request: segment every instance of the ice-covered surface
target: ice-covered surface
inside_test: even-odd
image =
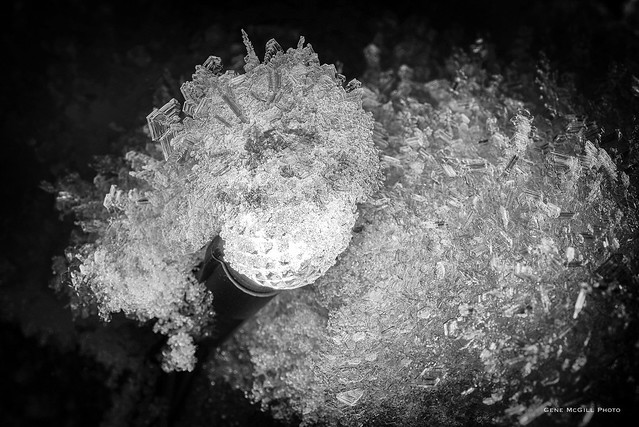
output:
[[[231,267],[262,285],[281,290],[309,285],[326,272],[348,245],[357,216],[357,204],[364,202],[381,186],[381,166],[372,135],[372,117],[362,109],[360,84],[354,80],[346,86],[333,65],[321,65],[317,55],[302,37],[297,47],[284,53],[275,40],[268,41],[263,64],[258,60],[247,34],[243,32],[247,52],[245,73],[223,72],[220,58],[212,56],[197,68],[192,80],[183,83],[184,109],[175,98],[147,116],[149,135],[159,146],[144,153],[131,151],[125,155],[132,171],[121,168],[122,180],[104,196],[103,211],[82,203],[80,194],[71,203],[68,190],[61,190],[58,201],[62,209],[70,203],[82,218],[83,231],[94,234],[94,241],[68,250],[67,261],[75,266],[70,272],[72,286],[78,295],[88,295],[105,320],[118,311],[141,321],[154,320],[156,330],[170,336],[164,369],[192,370],[195,362],[193,337],[204,336],[211,318],[210,295],[191,273],[201,260],[202,250],[217,234],[225,240],[224,257]],[[163,159],[153,157],[160,150]]]
[[[84,219],[77,208],[96,213],[85,225],[95,231],[101,227],[102,202],[112,183],[120,185],[128,197],[126,150],[144,151],[149,138],[141,129],[151,104],[159,108],[172,98],[182,99],[178,88],[210,51],[220,55],[235,70],[242,69],[244,53],[238,34],[242,25],[265,42],[271,37],[292,46],[311,21],[317,29],[311,39],[324,60],[342,59],[348,78],[360,76],[359,58],[368,58],[369,66],[363,77],[364,105],[372,112],[391,101],[392,110],[378,114],[373,136],[387,166],[386,199],[362,208],[368,221],[357,222],[351,248],[325,277],[324,290],[304,289],[282,295],[267,308],[264,320],[247,326],[235,343],[214,356],[208,377],[198,370],[178,425],[292,425],[305,424],[424,425],[617,425],[636,408],[637,328],[636,255],[632,191],[637,183],[636,154],[637,68],[636,1],[614,10],[598,1],[532,2],[426,2],[432,12],[421,16],[411,4],[406,19],[392,14],[370,20],[350,1],[334,11],[311,1],[302,20],[285,21],[298,8],[250,8],[231,2],[211,16],[186,1],[164,9],[157,2],[136,17],[134,5],[86,8],[73,2],[72,9],[18,0],[3,31],[25,28],[21,35],[3,38],[10,76],[3,87],[13,94],[6,112],[5,155],[18,170],[5,169],[2,244],[10,250],[0,260],[2,318],[17,326],[3,325],[3,353],[0,418],[4,424],[47,424],[137,426],[163,423],[171,400],[171,377],[161,373],[156,357],[167,338],[152,332],[151,326],[116,315],[104,325],[94,316],[71,318],[68,303],[88,316],[95,307],[88,292],[62,300],[47,289],[49,256],[62,253],[74,219]],[[434,131],[403,135],[404,121],[380,121],[380,117],[408,116],[411,129],[449,107],[449,117],[480,124],[506,137],[476,141],[449,131],[445,115],[425,122]],[[62,180],[61,203],[76,212],[59,221],[46,194],[37,189],[40,180]],[[495,84],[497,97],[478,103],[498,120],[478,119],[470,105],[454,111],[455,99],[479,96]],[[620,407],[622,413],[545,413],[546,405],[565,405],[582,410],[597,406]],[[479,69],[487,72],[470,97],[456,89]],[[459,219],[458,212],[469,213],[466,178],[478,191],[476,214]],[[405,162],[422,141],[433,160],[418,154],[413,169]],[[417,114],[402,102],[408,89],[424,110]],[[191,344],[175,335],[167,354]],[[246,25],[264,18],[277,16],[277,25]],[[471,58],[450,57],[451,46],[461,47]],[[262,414],[244,400],[245,392],[266,410]],[[74,243],[86,243],[91,235],[73,231]],[[54,266],[64,279],[67,265],[58,257]],[[62,179],[67,172],[78,170],[82,179]],[[512,123],[521,107],[511,101],[523,101],[526,112]],[[447,153],[471,158],[460,164]],[[95,161],[90,156],[109,152],[112,156]],[[420,273],[418,284],[405,281],[414,273]],[[416,239],[414,230],[423,230],[423,245]],[[602,221],[619,210],[625,216]],[[524,127],[530,119],[532,144]],[[469,45],[479,33],[485,42]],[[529,148],[519,152],[517,139]]]
[[[608,332],[598,329],[604,318],[611,328],[624,328],[623,314],[632,307],[631,274],[637,229],[636,189],[602,146],[607,138],[619,139],[617,132],[611,136],[589,117],[581,115],[568,94],[560,107],[552,92],[564,90],[541,63],[536,77],[546,105],[510,90],[500,77],[489,75],[482,65],[490,47],[480,40],[464,53],[457,53],[448,60],[455,80],[414,81],[407,65],[396,71],[392,90],[386,89],[373,59],[369,61],[371,73],[364,83],[364,105],[376,117],[374,139],[380,150],[387,183],[372,201],[362,206],[355,239],[333,268],[311,288],[284,295],[250,323],[234,343],[210,364],[211,378],[227,375],[234,352],[247,351],[254,366],[253,379],[244,386],[254,399],[283,417],[300,418],[306,426],[329,421],[350,426],[384,419],[394,425],[423,425],[426,418],[434,425],[458,425],[458,419],[526,426],[544,413],[544,407],[603,407],[613,405],[595,390],[603,386],[593,372],[606,368],[594,357],[605,345]],[[557,415],[555,422],[572,422],[581,415]]]
[[[344,91],[343,78],[332,65],[320,65],[317,54],[301,38],[297,47],[284,52],[273,38],[267,43],[264,61],[258,59],[247,34],[243,33],[247,51],[245,73],[223,72],[220,58],[211,56],[181,88],[185,100],[183,110],[174,98],[147,117],[152,138],[159,141],[166,163],[157,162],[135,175],[152,184],[154,192],[149,198],[150,203],[164,205],[157,222],[162,229],[166,246],[179,253],[195,253],[218,234],[225,240],[225,260],[236,270],[263,285],[278,289],[291,289],[312,283],[328,269],[348,244],[356,217],[356,204],[364,201],[380,186],[379,160],[372,141],[372,120],[361,107],[361,97],[355,80]]]

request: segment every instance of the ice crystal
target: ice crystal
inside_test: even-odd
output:
[[[192,336],[189,335],[181,331],[180,333],[170,336],[167,343],[167,348],[163,352],[164,359],[162,368],[167,372],[174,371],[192,371],[196,363],[195,354],[195,347]]]
[[[260,64],[246,33],[242,32],[247,50],[245,73],[223,72],[220,58],[211,55],[180,88],[185,99],[183,108],[175,98],[147,116],[148,132],[162,154],[162,161],[147,153],[129,152],[126,157],[132,170],[114,182],[101,184],[103,211],[79,209],[92,220],[83,222],[86,231],[95,231],[95,241],[76,248],[71,283],[78,295],[88,295],[104,319],[118,312],[143,322],[154,321],[154,330],[168,336],[163,365],[165,370],[191,370],[194,365],[195,339],[203,335],[210,319],[211,294],[194,277],[192,270],[201,261],[202,249],[218,234],[225,240],[225,259],[236,270],[266,286],[283,289],[299,287],[313,282],[330,268],[349,243],[357,215],[356,205],[365,201],[380,187],[381,174],[378,155],[372,136],[373,119],[363,110],[357,81],[352,81],[345,90],[334,66],[320,65],[316,52],[301,39],[298,47],[285,52],[275,40],[268,41],[264,62]],[[60,192],[59,203],[69,203],[72,193]]]
[[[309,45],[284,52],[275,40],[269,40],[263,64],[256,59],[252,46],[244,32],[248,54],[245,74],[226,73],[217,75],[204,66],[198,67],[192,81],[183,84],[182,91],[188,104],[194,106],[193,115],[185,122],[168,125],[177,101],[173,100],[149,117],[149,124],[168,161],[156,169],[149,180],[154,187],[162,188],[168,203],[160,219],[168,245],[183,253],[190,253],[200,248],[218,233],[226,242],[225,257],[232,267],[262,284],[281,289],[295,288],[311,283],[326,271],[348,244],[357,215],[354,209],[376,190],[380,176],[377,153],[373,146],[371,116],[362,110],[360,96],[352,96],[359,84],[352,82],[343,89],[333,66],[321,65]],[[166,153],[181,153],[175,158]]]
[[[383,418],[385,412],[394,414],[393,425],[423,425],[425,414],[441,417],[439,399],[462,396],[459,404],[487,406],[506,415],[494,419],[507,426],[518,420],[526,425],[542,415],[550,396],[534,396],[531,390],[557,384],[563,359],[566,371],[586,369],[585,359],[559,357],[562,351],[584,351],[571,345],[577,335],[575,323],[585,330],[599,301],[592,297],[595,279],[605,284],[621,280],[626,272],[623,257],[613,255],[621,243],[610,235],[622,221],[636,227],[613,201],[608,186],[625,181],[614,161],[598,143],[598,127],[586,116],[576,116],[547,64],[542,63],[538,76],[543,93],[541,109],[510,96],[509,87],[498,82],[487,86],[485,71],[471,58],[460,56],[455,60],[460,72],[451,84],[444,79],[418,84],[404,75],[403,82],[428,93],[413,99],[400,84],[389,95],[375,45],[365,50],[369,65],[367,85],[360,89],[368,98],[364,105],[376,117],[371,139],[380,150],[386,182],[374,199],[362,205],[355,238],[334,267],[318,279],[317,286],[287,296],[280,304],[287,309],[266,311],[244,332],[252,361],[258,366],[250,393],[276,413],[300,418],[308,425],[328,423],[349,425]],[[459,409],[455,405],[448,425],[458,424]],[[539,327],[553,339],[539,340]],[[599,266],[593,278],[587,274],[592,265]],[[546,379],[538,373],[552,366]],[[293,340],[299,352],[291,358]],[[526,397],[512,395],[524,389]]]

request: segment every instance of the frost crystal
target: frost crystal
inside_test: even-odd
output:
[[[310,46],[289,49],[286,54],[274,39],[267,43],[264,62],[260,63],[247,36],[243,33],[248,52],[246,74],[237,75],[233,72],[215,74],[205,66],[197,68],[192,81],[184,83],[182,90],[187,104],[195,107],[186,127],[183,123],[168,125],[177,101],[173,100],[149,117],[149,126],[168,160],[156,170],[149,181],[156,188],[162,187],[168,203],[159,219],[168,245],[183,253],[191,253],[209,242],[218,232],[225,241],[225,257],[234,269],[266,286],[282,289],[296,288],[311,283],[328,269],[348,244],[356,217],[356,204],[362,202],[378,188],[381,175],[377,152],[373,145],[372,133],[373,119],[361,108],[361,95],[355,90],[359,84],[353,81],[345,91],[333,66],[321,65]],[[180,153],[179,158],[169,153]]]
[[[563,396],[570,396],[579,380],[566,380],[566,375],[588,368],[585,343],[600,332],[596,322],[605,317],[602,289],[624,280],[625,260],[619,251],[620,223],[637,230],[619,203],[625,197],[630,207],[629,181],[598,140],[599,128],[586,118],[562,112],[570,105],[544,99],[555,112],[540,111],[539,105],[514,99],[506,84],[489,84],[484,70],[470,58],[460,58],[453,71],[461,70],[459,81],[438,80],[425,83],[405,70],[381,72],[378,49],[371,45],[367,50],[368,68],[363,89],[353,82],[346,94],[364,92],[366,108],[374,114],[373,142],[380,150],[386,181],[373,200],[361,205],[356,236],[336,264],[310,288],[282,295],[245,328],[243,339],[226,354],[246,351],[254,367],[246,392],[278,416],[303,425],[339,425],[386,424],[408,426],[461,424],[460,413],[484,405],[492,420],[511,403],[499,425],[529,424],[542,415],[550,394],[566,386]],[[285,240],[275,245],[265,236],[238,249],[249,261],[269,262],[250,250],[284,259],[285,248],[297,248]],[[253,237],[266,226],[254,216],[233,223],[238,230],[232,242],[243,246],[242,229]],[[462,398],[444,412],[438,402],[456,395]],[[388,75],[397,76],[403,81],[388,85]],[[330,88],[331,81],[317,79],[319,87]],[[300,172],[288,167],[281,171],[289,176]],[[600,286],[588,274],[598,265],[594,273]],[[246,366],[246,358],[238,358],[238,366]],[[283,55],[275,52],[271,64]],[[289,81],[282,72],[282,86]],[[538,114],[533,117],[524,106]]]
[[[167,347],[163,352],[164,359],[163,362],[163,369],[168,372],[176,370],[181,371],[192,371],[195,366],[195,346],[193,342],[193,338],[189,335],[182,332],[170,337],[167,343]]]
[[[357,214],[356,204],[365,201],[381,184],[380,162],[372,138],[373,118],[362,109],[361,97],[354,81],[346,92],[334,66],[321,65],[310,45],[284,51],[275,40],[268,41],[264,63],[260,63],[246,33],[242,32],[247,50],[245,75],[223,70],[220,58],[211,55],[180,88],[185,99],[183,107],[174,99],[147,115],[149,133],[164,157],[160,160],[146,154],[130,152],[126,157],[132,168],[123,167],[117,182],[96,182],[96,197],[102,204],[95,200],[82,212],[88,220],[82,221],[85,231],[94,233],[95,241],[75,249],[76,267],[70,274],[74,291],[94,304],[105,320],[118,311],[141,322],[154,321],[154,330],[168,337],[163,366],[164,370],[191,370],[195,363],[195,339],[206,335],[211,316],[211,294],[193,276],[193,268],[202,260],[202,249],[218,234],[225,240],[225,260],[237,271],[266,286],[282,289],[296,288],[311,283],[330,268],[349,243]]]

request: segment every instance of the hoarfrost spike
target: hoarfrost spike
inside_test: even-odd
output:
[[[147,116],[147,121],[152,140],[157,141],[167,132],[171,124],[180,122],[179,115],[181,111],[180,103],[176,99],[172,99],[159,109],[156,109]]]
[[[155,109],[146,117],[149,129],[150,134],[153,141],[157,141],[166,130],[166,126],[161,123],[157,118],[159,114],[159,109]]]
[[[283,52],[283,50],[279,43],[274,39],[270,39],[266,44],[266,49],[264,58],[264,62],[265,64],[269,62],[277,53],[282,52]]]
[[[206,61],[202,64],[204,68],[205,68],[215,74],[220,74],[223,68],[221,58],[216,56],[209,56]]]
[[[259,58],[258,58],[247,34],[243,28],[241,31],[243,39],[243,42],[246,48],[247,54],[244,59],[245,63],[244,69],[246,73],[250,71],[260,64]]]

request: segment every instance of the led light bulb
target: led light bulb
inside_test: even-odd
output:
[[[343,78],[332,65],[320,65],[317,54],[301,39],[297,47],[286,52],[273,40],[268,42],[264,62],[258,60],[245,33],[244,39],[248,52],[244,74],[222,73],[219,58],[210,57],[181,88],[185,101],[183,108],[174,99],[148,116],[149,128],[154,140],[159,142],[166,161],[154,175],[155,185],[171,195],[164,214],[166,244],[179,252],[192,253],[218,234],[224,241],[224,261],[233,269],[265,287],[278,290],[295,288],[309,284],[326,272],[348,245],[357,215],[356,204],[365,201],[381,184],[380,161],[372,139],[373,118],[363,110],[359,85],[355,80],[343,87]]]
[[[269,212],[251,212],[237,217],[235,221],[225,224],[220,234],[225,241],[225,259],[234,269],[260,284],[278,290],[291,289],[307,285],[313,282],[334,264],[338,256],[348,245],[356,218],[355,208],[346,200],[335,198],[320,207],[312,203],[301,203],[297,205],[285,205]]]

